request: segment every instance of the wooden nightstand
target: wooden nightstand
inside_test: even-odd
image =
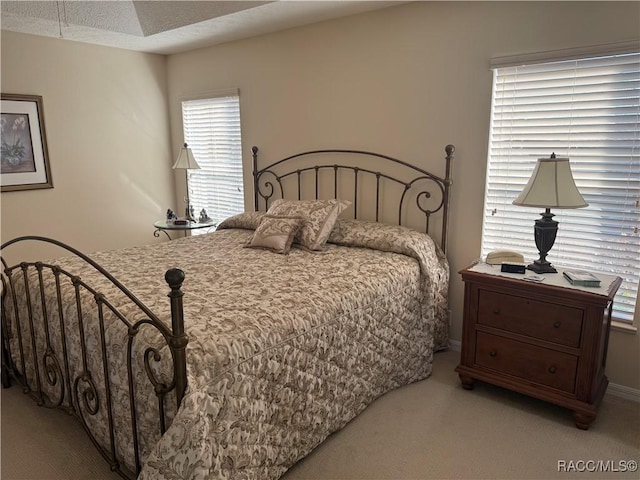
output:
[[[597,274],[602,284],[598,288],[573,286],[564,279],[561,270],[555,274],[545,274],[543,283],[535,283],[523,280],[524,275],[501,273],[500,267],[478,263],[460,272],[465,283],[465,294],[461,362],[456,369],[464,388],[472,390],[475,380],[484,381],[571,409],[577,428],[587,429],[596,416],[598,407],[606,391],[608,380],[604,373],[606,359],[613,298],[621,283],[621,278]]]

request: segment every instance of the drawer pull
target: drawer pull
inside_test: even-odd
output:
[[[492,357],[496,357],[497,353],[495,350],[491,350],[489,353],[490,356]]]
[[[500,308],[497,307],[493,309],[493,313],[497,315],[500,314]]]
[[[559,321],[557,321],[553,324],[554,328],[560,328],[561,324],[561,322]]]
[[[548,372],[552,374],[554,374],[556,372],[556,368],[555,366],[551,366],[550,368],[549,366]]]

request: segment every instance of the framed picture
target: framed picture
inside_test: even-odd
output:
[[[2,192],[48,188],[53,188],[48,155],[44,121],[43,104],[42,97],[33,95],[6,94],[2,93],[0,115],[1,129],[0,180]]]

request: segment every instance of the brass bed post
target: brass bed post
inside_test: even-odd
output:
[[[448,216],[450,197],[450,188],[452,184],[451,175],[451,163],[455,149],[454,145],[450,144],[445,147],[446,157],[446,169],[444,181],[444,191],[443,214],[443,222],[441,244],[442,251],[446,254],[447,242]]]
[[[167,271],[165,275],[165,279],[171,290],[168,295],[171,305],[172,335],[169,344],[174,356],[174,376],[176,392],[177,405],[180,406],[186,390],[187,384],[186,359],[186,347],[188,343],[188,338],[185,334],[184,327],[183,302],[182,298],[184,293],[181,289],[185,276],[183,271],[176,268],[172,268]]]

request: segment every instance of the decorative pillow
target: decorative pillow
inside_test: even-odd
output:
[[[244,212],[227,218],[218,225],[217,230],[236,228],[250,230],[256,230],[265,214],[264,212]]]
[[[301,216],[305,222],[295,237],[294,241],[304,247],[310,250],[321,250],[330,234],[340,213],[352,203],[344,200],[289,200],[277,199],[270,207],[267,213],[271,215]]]
[[[303,217],[283,216],[265,214],[249,242],[245,246],[251,248],[260,248],[267,249],[282,254],[288,253],[291,247],[294,237],[304,223]]]

